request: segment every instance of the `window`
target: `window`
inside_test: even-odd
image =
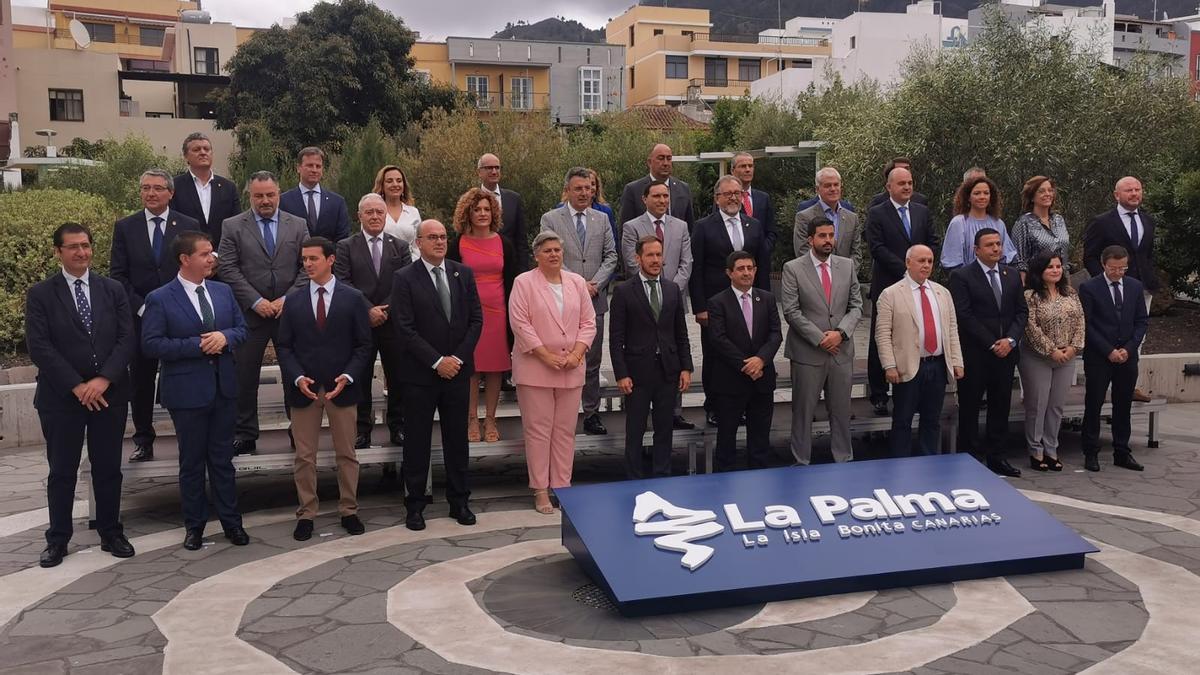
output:
[[[533,108],[532,78],[526,77],[513,77],[511,80],[511,107],[514,109],[525,110],[529,110]]]
[[[695,32],[690,30],[681,30],[681,35],[686,37],[693,38],[694,38]]]
[[[656,36],[660,36],[664,34],[664,33],[663,29],[653,29],[653,35]]]
[[[630,65],[629,72],[629,85],[630,89],[635,88],[635,67]]]
[[[631,25],[628,29],[628,39],[629,47],[633,47],[635,44],[635,27]]]
[[[145,46],[152,46],[156,47],[164,45],[165,29],[161,28],[143,26],[139,28],[140,41],[140,45]]]
[[[416,81],[427,84],[431,83],[431,72],[426,69],[413,69],[413,75]]]
[[[89,35],[94,42],[98,42],[115,43],[115,26],[112,24],[85,22],[83,24],[87,30]]]
[[[674,56],[668,55],[666,58],[666,79],[688,79],[688,56]]]
[[[850,49],[852,50],[856,48],[856,36],[851,36],[850,39]]]
[[[194,48],[194,70],[195,74],[210,75],[219,75],[219,70],[218,49],[214,48],[200,47]]]
[[[705,86],[728,86],[728,66],[726,58],[712,57],[705,58]]]
[[[132,71],[169,72],[168,62],[144,59],[125,58],[127,59],[121,59],[123,70]]]
[[[476,105],[480,108],[486,108],[490,106],[489,91],[489,84],[487,76],[477,76],[469,75],[466,79],[468,93],[476,95]]]
[[[597,67],[581,67],[580,72],[580,107],[581,113],[593,113],[602,111],[602,88],[601,69]],[[632,67],[631,69],[631,87],[632,85]]]
[[[755,81],[761,77],[761,61],[757,59],[739,59],[738,70],[738,80],[745,82]]]
[[[175,114],[172,112],[146,112],[144,117],[151,118],[174,118]]]
[[[80,122],[84,121],[83,94],[82,90],[49,89],[49,109],[51,121],[73,121]]]
[[[813,63],[811,59],[801,59],[797,60],[792,60],[790,68],[810,69],[813,67]]]

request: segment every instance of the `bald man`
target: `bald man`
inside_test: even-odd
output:
[[[624,186],[620,202],[618,223],[624,223],[641,216],[646,210],[643,198],[647,185],[654,181],[660,181],[666,184],[671,194],[667,214],[686,222],[690,231],[695,220],[691,192],[687,183],[673,177],[673,152],[668,145],[660,143],[653,147],[647,159],[649,174]],[[622,261],[622,268],[631,265],[631,261]]]
[[[496,154],[486,153],[477,160],[477,172],[480,182],[481,188],[493,194],[500,204],[502,225],[500,233],[514,247],[520,268],[517,273],[525,271],[531,266],[531,252],[527,235],[526,219],[523,210],[522,197],[518,192],[500,187],[502,168],[500,160]]]

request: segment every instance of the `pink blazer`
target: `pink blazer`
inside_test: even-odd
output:
[[[583,276],[565,270],[561,271],[564,301],[561,316],[553,293],[543,274],[536,268],[516,276],[509,300],[509,314],[514,340],[512,359],[512,379],[514,384],[554,388],[583,387],[586,367],[582,364],[574,369],[556,370],[549,367],[531,352],[539,346],[544,346],[552,352],[566,355],[571,351],[577,342],[591,344],[596,334],[595,311]]]

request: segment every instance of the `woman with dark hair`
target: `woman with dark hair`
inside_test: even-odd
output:
[[[1023,273],[1027,272],[1027,261],[1044,252],[1057,255],[1062,259],[1064,276],[1069,276],[1070,271],[1069,258],[1070,250],[1069,233],[1064,217],[1055,209],[1057,198],[1056,185],[1052,179],[1038,174],[1025,182],[1022,192],[1022,213],[1013,226],[1012,237],[1020,258],[1016,266]]]
[[[978,176],[963,182],[956,191],[953,208],[955,215],[948,225],[941,252],[941,264],[948,271],[975,261],[974,246],[975,235],[980,229],[991,228],[1001,234],[1003,251],[1001,262],[1011,265],[1017,260],[1017,251],[1000,216],[1002,209],[1001,195],[996,184],[987,176]]]
[[[503,373],[511,369],[511,336],[507,314],[507,305],[515,277],[519,272],[515,250],[506,238],[499,235],[501,224],[500,205],[493,194],[480,188],[471,188],[459,198],[453,217],[453,228],[458,235],[448,248],[447,258],[464,264],[473,270],[483,314],[483,328],[474,353],[475,372],[470,379],[470,397],[468,411],[468,440],[475,443],[482,439],[477,415],[479,380],[483,375],[486,414],[482,440],[493,443],[501,439],[495,422]]]
[[[1058,439],[1064,402],[1073,379],[1075,358],[1084,349],[1085,331],[1083,308],[1067,277],[1061,255],[1049,252],[1041,252],[1028,262],[1025,293],[1028,310],[1028,318],[1019,367],[1024,396],[1025,430],[1032,468],[1039,471],[1061,471],[1063,466],[1057,455]]]
[[[398,166],[388,164],[379,170],[371,190],[384,198],[387,209],[387,213],[384,231],[402,241],[409,249],[412,260],[416,260],[419,256],[416,243],[417,228],[421,221],[420,213],[413,203],[414,199],[411,187],[403,170]]]

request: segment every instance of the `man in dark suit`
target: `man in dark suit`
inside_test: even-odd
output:
[[[342,527],[351,535],[364,534],[365,528],[358,516],[357,497],[359,466],[354,447],[356,406],[363,392],[357,381],[370,378],[371,335],[366,301],[362,293],[345,283],[339,283],[333,274],[335,245],[324,237],[311,237],[302,243],[302,261],[309,283],[290,292],[281,316],[277,351],[286,395],[292,410],[292,423],[296,449],[294,477],[300,504],[293,536],[298,542],[311,538],[314,518],[318,512],[316,458],[323,413],[328,419],[335,452],[339,492],[338,510]]]
[[[233,352],[246,340],[246,324],[229,286],[207,278],[215,263],[211,241],[205,233],[189,231],[178,234],[172,244],[171,254],[180,264],[177,278],[149,294],[143,319],[142,346],[145,355],[162,360],[160,396],[174,423],[179,450],[179,477],[183,517],[186,533],[183,545],[188,551],[202,548],[203,531],[208,518],[208,500],[205,488],[205,473],[225,537],[239,547],[250,542],[238,510],[232,457],[237,407],[237,384]]]
[[[1138,280],[1144,289],[1143,297],[1148,315],[1153,295],[1160,287],[1154,259],[1155,222],[1151,216],[1140,208],[1143,198],[1142,183],[1136,178],[1128,175],[1117,182],[1113,192],[1118,206],[1093,218],[1084,230],[1084,264],[1091,275],[1096,276],[1102,273],[1101,252],[1112,245],[1123,247],[1128,253],[1128,269],[1126,277]],[[1135,387],[1132,400],[1146,402],[1151,398]]]
[[[610,355],[618,388],[626,397],[625,455],[627,475],[632,479],[645,477],[642,442],[648,417],[653,410],[654,437],[652,455],[652,476],[670,476],[674,406],[677,392],[682,394],[690,385],[693,367],[689,340],[686,328],[683,294],[674,283],[663,283],[661,276],[663,245],[655,236],[647,235],[637,242],[635,252],[639,265],[639,274],[615,288],[611,303]]]
[[[758,278],[755,284],[758,288],[769,289],[774,247],[778,238],[778,232],[775,222],[773,206],[769,194],[752,187],[755,169],[753,156],[745,152],[738,152],[732,159],[731,174],[740,181],[743,193],[741,207],[744,214],[758,221],[762,228],[764,237],[761,250],[755,253]]]
[[[283,193],[280,199],[280,209],[306,220],[310,236],[323,237],[337,243],[350,235],[350,224],[346,202],[343,197],[321,185],[324,172],[325,152],[319,148],[311,146],[302,149],[299,154],[297,168],[300,184],[296,187]]]
[[[1110,385],[1112,402],[1111,419],[1114,465],[1141,472],[1144,467],[1134,459],[1129,443],[1131,431],[1130,415],[1134,388],[1138,373],[1139,349],[1148,327],[1148,316],[1142,297],[1144,286],[1139,280],[1125,275],[1132,268],[1132,259],[1124,248],[1118,245],[1110,245],[1100,253],[1101,273],[1081,284],[1079,293],[1085,316],[1086,336],[1084,355],[1085,387],[1085,409],[1082,436],[1086,471],[1100,471],[1098,459],[1101,408]]]
[[[975,263],[962,266],[951,273],[948,286],[953,299],[966,372],[959,385],[959,449],[964,452],[984,452],[989,469],[1001,476],[1019,477],[1021,473],[1004,458],[1004,443],[1007,433],[1014,371],[1019,359],[1019,343],[1024,335],[1028,314],[1020,274],[1013,268],[1000,264],[1003,254],[1002,236],[993,228],[981,228],[974,236]],[[981,442],[978,438],[980,402],[985,394],[988,402],[985,434]]]
[[[634,219],[643,214],[646,209],[643,197],[647,185],[654,181],[664,182],[669,188],[670,198],[667,214],[686,222],[690,231],[695,219],[690,188],[686,182],[672,178],[673,164],[673,153],[670,147],[662,143],[654,145],[649,155],[647,162],[650,174],[625,185],[619,203],[619,223],[624,223]]]
[[[401,343],[402,355],[399,376],[406,402],[404,455],[401,470],[406,489],[406,527],[412,530],[424,530],[425,489],[430,460],[434,411],[439,415],[450,517],[463,525],[475,525],[476,518],[469,508],[467,423],[470,377],[473,372],[473,354],[482,329],[482,310],[471,268],[446,259],[447,239],[445,226],[434,219],[419,224],[417,240],[421,258],[395,272],[388,312]]]
[[[769,436],[774,406],[774,394],[777,378],[773,360],[782,343],[782,329],[774,295],[753,287],[757,272],[754,256],[746,251],[734,251],[727,258],[727,272],[731,285],[708,299],[708,344],[715,351],[705,366],[707,383],[712,386],[710,398],[717,415],[717,438],[715,450],[715,470],[728,471],[735,469],[736,437],[740,419],[746,418],[748,468],[766,468],[770,451]]]
[[[385,201],[377,193],[368,193],[359,201],[358,218],[362,228],[360,232],[338,243],[334,265],[334,275],[363,293],[372,332],[372,344],[368,362],[368,371],[360,382],[362,391],[357,410],[355,449],[370,447],[374,421],[372,379],[376,353],[381,359],[387,392],[385,421],[390,432],[390,443],[394,446],[404,445],[404,418],[401,388],[397,375],[401,357],[399,339],[390,320],[388,304],[395,272],[411,261],[407,244],[384,231],[387,214]]]
[[[253,207],[223,223],[224,234],[219,246],[220,278],[231,287],[245,318],[248,334],[236,353],[238,380],[238,422],[234,443],[236,454],[254,454],[259,433],[258,412],[258,393],[262,361],[267,342],[277,340],[279,319],[288,290],[307,285],[307,278],[301,273],[300,256],[301,243],[309,236],[305,220],[279,210],[279,189],[277,180],[271,172],[261,171],[251,175],[247,187]]]
[[[499,158],[494,154],[488,153],[481,156],[477,162],[477,172],[482,188],[495,196],[500,205],[502,226],[499,234],[507,238],[516,251],[519,267],[518,274],[530,268],[532,257],[527,232],[527,223],[523,208],[521,195],[515,191],[500,187],[501,165]]]
[[[56,567],[67,554],[67,546],[73,532],[72,509],[83,444],[86,436],[97,512],[96,528],[100,534],[102,550],[121,558],[135,555],[120,523],[121,447],[125,427],[130,386],[127,367],[134,353],[132,317],[124,287],[118,282],[91,272],[92,234],[84,226],[68,222],[57,228],[53,236],[54,251],[63,268],[27,292],[25,330],[28,352],[38,371],[34,402],[45,438],[49,472],[47,483],[49,526],[45,534],[47,545],[39,559],[40,567]]]
[[[145,298],[150,292],[175,278],[179,264],[170,254],[170,246],[177,233],[183,230],[200,230],[199,222],[185,215],[171,212],[168,205],[173,193],[173,185],[170,174],[160,169],[150,169],[140,176],[140,196],[144,209],[117,221],[114,227],[110,261],[111,276],[125,287],[134,317],[133,321],[136,353],[130,364],[132,382],[131,411],[134,427],[135,450],[129,458],[131,462],[152,460],[155,435],[152,420],[155,398],[158,361],[140,354],[141,318],[144,312]]]
[[[733,176],[721,176],[714,187],[714,203],[716,207],[711,214],[697,221],[693,227],[691,239],[693,270],[689,283],[691,301],[696,323],[700,325],[704,375],[702,377],[706,398],[705,407],[707,424],[716,425],[717,415],[707,398],[713,387],[707,376],[713,349],[708,340],[708,298],[729,287],[729,278],[726,272],[728,256],[736,250],[748,251],[755,256],[756,265],[762,264],[765,236],[760,223],[742,211],[743,194],[741,181]],[[767,284],[759,288],[769,288],[769,278],[760,275],[755,284]]]
[[[884,168],[883,175],[885,179],[885,190],[873,196],[866,210],[885,203],[891,198],[891,194],[886,185],[894,168],[902,168],[907,170],[912,178],[912,162],[906,157],[896,157],[889,162]],[[928,198],[923,194],[914,190],[911,192],[911,201],[926,207],[928,206]]]
[[[889,171],[886,185],[888,198],[868,211],[866,225],[866,239],[872,259],[870,298],[875,302],[882,291],[902,279],[906,271],[905,257],[910,247],[918,244],[927,246],[937,254],[939,239],[931,220],[929,209],[914,199],[912,175],[906,167],[898,166]],[[872,339],[868,352],[868,390],[875,414],[879,416],[887,416],[888,386],[880,362],[877,344]],[[877,309],[873,301],[871,335],[876,334]]]
[[[174,190],[170,204],[171,210],[196,220],[217,246],[222,236],[222,225],[225,220],[238,214],[241,210],[238,187],[231,180],[212,173],[212,148],[210,139],[200,131],[188,134],[183,143],[183,155],[189,170],[174,177]]]

